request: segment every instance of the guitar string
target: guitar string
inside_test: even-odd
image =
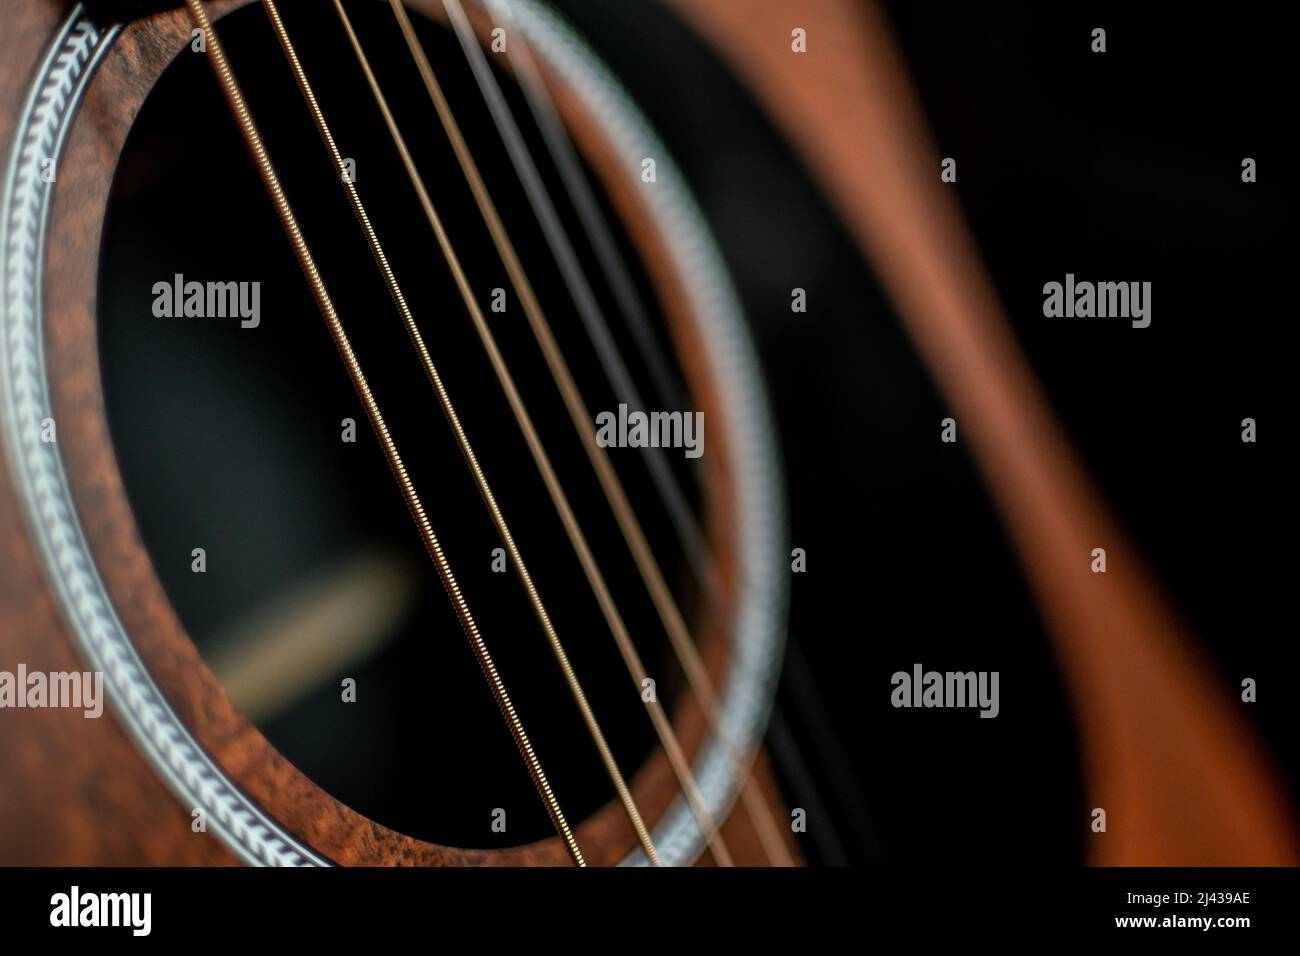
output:
[[[264,7],[359,224],[432,387],[509,557],[607,772],[633,828],[652,865],[662,865],[639,810],[577,676],[467,436],[446,387],[439,374],[356,189],[346,171],[346,165],[308,79],[274,0],[263,0]],[[465,276],[443,231],[439,230],[439,240],[465,304],[474,313],[478,308]],[[353,33],[354,49],[361,49]]]
[[[474,326],[551,499],[626,666],[639,692],[648,675],[610,592],[511,375],[485,319],[466,282],[461,284],[462,294]],[[342,4],[335,0],[335,7],[417,196],[449,266],[459,276],[461,267],[404,138]],[[648,714],[674,771],[714,849],[719,862],[730,866],[731,858],[693,778],[688,761],[658,700],[648,702]]]
[[[505,53],[524,94],[527,105],[595,255],[598,264],[636,346],[637,353],[644,361],[654,390],[661,398],[682,396],[685,390],[652,326],[650,316],[588,179],[557,109],[543,81],[527,40],[518,26],[509,0],[484,0],[491,20],[506,31]]]
[[[429,70],[425,81],[481,213],[524,308],[526,316],[607,499],[695,697],[715,736],[719,739],[742,786],[740,795],[770,862],[782,866],[795,865],[768,800],[721,724],[717,693],[688,628],[605,449],[596,442],[591,425],[593,421],[480,174],[436,79]],[[519,35],[508,37],[507,49],[521,49]],[[409,45],[414,37],[404,26]],[[393,4],[395,12],[402,6],[399,0]],[[399,13],[399,20],[410,21]]]
[[[549,155],[558,173],[639,351],[646,362],[653,390],[668,409],[685,407],[684,388],[679,377],[673,374],[658,337],[652,331],[642,298],[628,272],[627,265],[589,182],[562,118],[513,11],[515,0],[485,0],[494,26],[504,26],[508,36],[506,54]],[[824,800],[792,738],[779,702],[770,715],[770,743],[806,804],[824,805]],[[813,738],[827,765],[839,765],[845,760],[813,692],[796,694],[803,719],[822,729]],[[769,859],[793,866],[786,843],[778,828],[766,797],[757,809]],[[698,557],[706,575],[699,579],[708,605],[707,610],[716,622],[724,616],[718,581],[711,554]],[[796,642],[788,645],[782,677],[795,691],[808,686],[807,665]],[[828,817],[826,824],[816,829],[814,838],[821,843],[836,839]],[[829,858],[843,858],[842,849],[823,845],[823,853]],[[755,809],[754,794],[748,789],[742,794],[747,810]],[[703,538],[691,532],[691,540]]]
[[[518,176],[579,315],[580,320],[619,401],[632,409],[647,408],[622,357],[582,266],[522,136],[459,0],[442,0],[448,14]],[[708,545],[684,495],[674,477],[664,448],[646,448],[642,457],[696,576],[716,593],[722,592],[709,557]]]
[[[217,35],[200,0],[185,0],[192,21],[205,38],[209,58],[225,100],[230,108],[302,271],[377,438],[415,524],[456,613],[473,652],[544,805],[571,858],[576,866],[586,866],[585,860],[518,715],[441,546],[344,329],[242,93]]]
[[[649,318],[583,170],[574,147],[527,41],[513,13],[511,0],[486,0],[492,25],[506,28],[506,53],[545,144],[640,351],[648,361],[653,386],[670,407],[684,407],[681,381],[669,372],[667,360],[650,326]],[[557,384],[563,393],[572,390],[575,397],[573,421],[588,448],[588,456],[602,460],[596,467],[606,496],[618,520],[690,686],[716,737],[721,741],[739,779],[747,779],[740,795],[770,862],[781,867],[795,865],[766,795],[744,764],[738,749],[721,726],[716,690],[672,594],[604,449],[600,448],[584,423],[591,422],[561,353],[557,351]],[[717,625],[723,625],[719,596],[710,592],[710,610]],[[537,322],[550,337],[548,323],[529,287],[527,297],[538,310]],[[485,190],[480,207],[486,219],[495,217],[495,208]],[[522,268],[517,270],[518,283],[529,284]]]

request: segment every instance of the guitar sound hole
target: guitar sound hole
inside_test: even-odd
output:
[[[289,761],[341,802],[399,832],[442,844],[487,848],[527,843],[554,833],[485,685],[203,56],[186,51],[168,68],[142,108],[119,162],[104,234],[99,313],[103,381],[111,438],[143,541],[182,624],[232,699]],[[263,12],[250,6],[219,22],[221,35],[328,288],[486,640],[570,821],[580,821],[612,798],[607,778],[515,576],[493,553],[501,546],[332,170]],[[356,162],[356,185],[500,504],[621,767],[629,777],[652,749],[651,726],[537,474],[336,18],[287,3],[285,19],[343,154]],[[382,5],[353,4],[350,13],[473,286],[644,660],[669,703],[677,685],[655,617],[391,16]],[[417,19],[422,39],[592,412],[617,408],[452,34]],[[166,289],[192,283],[242,283],[243,315],[165,316]],[[658,505],[635,451],[615,451],[615,463],[639,514],[658,515]],[[670,582],[685,582],[684,561],[663,520],[642,522]],[[518,118],[528,115],[516,88],[503,76]],[[503,315],[489,309],[496,288],[507,290]],[[654,293],[638,271],[644,301],[657,309]],[[635,376],[644,377],[627,342],[621,342]],[[496,809],[505,809],[505,832],[492,828]],[[684,487],[699,496],[682,460]]]

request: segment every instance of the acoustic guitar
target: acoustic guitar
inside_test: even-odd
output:
[[[12,6],[0,44],[0,282],[0,673],[0,864],[774,866],[881,861],[890,828],[863,794],[877,787],[864,741],[891,734],[890,674],[908,675],[921,653],[872,658],[872,592],[925,593],[921,567],[884,579],[861,532],[874,478],[836,467],[858,415],[825,410],[805,389],[855,396],[854,339],[822,304],[816,277],[841,267],[875,288],[875,316],[896,316],[928,447],[970,456],[960,481],[995,549],[990,566],[1044,651],[1039,666],[1078,742],[1079,796],[1063,803],[1060,842],[1096,864],[1295,863],[1292,802],[1265,746],[1085,468],[1011,328],[954,198],[884,12],[866,0],[680,0],[646,5],[520,0],[30,1]],[[996,689],[971,675],[963,706],[982,705],[971,734],[1009,719]]]

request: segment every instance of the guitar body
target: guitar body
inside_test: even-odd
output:
[[[17,707],[0,714],[0,865],[294,865],[563,866],[572,855],[549,827],[442,595],[318,318],[181,3],[17,4],[0,39],[0,115],[4,442],[0,454],[0,672],[103,673],[107,705],[101,720],[67,707]],[[1069,734],[1077,732],[1080,806],[1107,808],[1111,831],[1078,854],[1092,864],[1294,864],[1297,854],[1291,800],[1266,751],[1091,478],[1022,353],[949,190],[884,17],[874,3],[816,0],[792,14],[780,0],[671,0],[672,17],[733,76],[764,134],[783,143],[783,159],[825,208],[835,240],[875,276],[933,387],[960,425],[990,518],[1007,536],[1002,562],[1025,583],[1015,613],[1040,621]],[[480,354],[428,235],[361,80],[334,75],[353,68],[329,6],[285,5],[290,32],[311,37],[325,110],[357,155],[357,191],[394,225],[382,236],[445,371],[541,584],[599,713],[610,715],[631,795],[670,865],[719,862],[671,758],[642,719],[641,702],[658,698],[736,865],[801,864],[812,845],[798,824],[818,789],[794,787],[835,749],[819,738],[849,737],[855,758],[825,777],[889,780],[867,770],[872,709],[844,699],[792,736],[780,708],[804,683],[788,633],[800,514],[819,510],[802,475],[791,523],[784,477],[806,447],[771,393],[779,391],[735,288],[743,243],[718,243],[658,135],[615,75],[544,3],[518,0],[519,19],[561,120],[611,222],[686,395],[708,424],[701,460],[673,460],[712,562],[713,589],[696,579],[639,467],[615,457],[694,640],[716,707],[689,693],[665,642],[640,636],[659,620],[643,597],[629,599],[628,617],[654,680],[634,697],[584,585],[538,483],[499,396]],[[636,829],[606,783],[527,608],[498,559],[478,502],[434,403],[418,379],[384,399],[427,486],[425,503],[476,610],[546,765],[589,865],[642,863]],[[323,226],[326,201],[341,205],[318,142],[265,21],[247,0],[204,4],[254,102],[253,113],[343,307],[343,324],[363,342],[392,316],[348,215]],[[142,325],[154,281],[183,283],[174,258],[234,280],[266,264],[265,334]],[[566,347],[584,340],[517,185],[466,71],[448,87]],[[241,636],[302,611],[320,634],[374,601],[374,654],[318,647],[277,671],[275,649],[235,665]],[[507,285],[449,156],[438,152],[429,181],[484,301]],[[640,586],[575,442],[554,454],[620,599]],[[855,642],[866,618],[851,587],[807,629],[813,649]],[[443,147],[414,70],[404,66],[407,88],[393,103],[422,158]],[[438,71],[458,52],[441,0],[407,3]],[[390,21],[374,5],[357,18],[389,81],[404,50]],[[336,550],[355,589],[300,590],[295,570]],[[405,340],[367,366],[380,383],[411,371]],[[583,344],[572,347],[579,381],[616,408]],[[481,47],[492,51],[494,21],[477,2],[467,12]],[[1098,575],[1083,559],[1100,540],[1116,573]],[[497,70],[517,111],[525,101],[509,63]],[[863,562],[857,543],[835,542],[822,555]],[[826,680],[856,686],[855,666],[822,668]],[[755,254],[744,285],[765,291],[762,256]],[[526,396],[551,388],[541,373],[520,373]],[[794,28],[815,39],[806,57],[791,57]],[[568,426],[537,402],[547,438]],[[234,420],[246,396],[272,411]],[[877,694],[881,676],[863,664],[863,683]],[[833,422],[818,443],[843,440]]]

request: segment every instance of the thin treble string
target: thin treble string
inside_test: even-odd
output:
[[[523,40],[508,0],[485,0],[495,25],[505,26],[509,37],[505,51],[525,95],[525,99],[572,204],[587,235],[603,274],[649,373],[654,389],[670,409],[682,407],[680,401],[685,391],[652,327],[649,315],[627,265],[597,200],[557,109],[545,85],[528,43]]]
[[[670,408],[684,407],[684,389],[678,377],[671,373],[660,343],[651,330],[649,317],[577,156],[576,151],[527,40],[514,17],[512,0],[486,0],[494,25],[507,28],[506,52],[531,112],[619,306],[647,365],[661,400]],[[742,803],[755,825],[770,861],[779,866],[795,865],[771,808],[756,780],[745,771],[738,750],[722,730],[716,691],[677,606],[614,472],[608,469],[616,489],[607,494],[622,524],[626,520],[625,534],[699,705],[708,716],[712,730],[729,750],[732,762],[748,780],[742,793]],[[712,610],[718,611],[717,594],[710,594]],[[581,433],[588,436],[591,429],[583,427]],[[592,443],[602,457],[606,453]]]
[[[635,686],[640,690],[649,677],[580,526],[489,327],[466,282],[461,284],[462,294],[476,330],[532,456]],[[344,26],[376,102],[443,253],[454,273],[460,276],[461,268],[417,167],[340,1],[335,0],[335,8]],[[649,716],[672,767],[720,865],[733,865],[733,860],[699,790],[685,754],[659,701],[647,701]],[[432,70],[400,6],[393,6],[408,43],[420,51],[416,58],[421,73],[432,79]]]
[[[662,865],[644,822],[561,642],[464,430],[445,386],[433,362],[355,187],[347,173],[344,161],[294,48],[274,0],[264,0],[264,7],[347,195],[356,217],[425,371],[509,556],[614,787],[651,863]],[[474,303],[467,282],[458,264],[453,263],[453,272],[467,304]]]
[[[254,159],[260,175],[335,344],[409,510],[479,664],[541,798],[575,865],[587,865],[556,797],[548,781],[457,582],[350,343],[232,71],[218,37],[199,0],[185,0],[192,21],[205,36],[210,62],[246,145]]]
[[[430,70],[430,92],[480,210],[523,305],[525,313],[586,452],[635,561],[695,697],[728,758],[738,779],[744,781],[740,796],[771,863],[791,867],[794,863],[769,803],[734,744],[721,725],[716,691],[694,641],[605,449],[598,445],[591,430],[591,417],[487,189],[447,103]],[[509,40],[508,48],[521,49],[518,35]]]
[[[495,25],[506,27],[510,38],[505,52],[525,95],[525,99],[614,296],[648,368],[654,388],[666,408],[683,408],[685,390],[679,378],[671,373],[662,346],[652,331],[643,303],[586,175],[562,118],[513,11],[514,0],[485,0]],[[807,801],[822,805],[822,797],[795,745],[778,704],[772,714],[773,747],[782,756]],[[818,749],[829,749],[828,764],[832,766],[845,762],[814,695],[803,694],[805,717],[824,729],[813,738]],[[794,863],[775,823],[768,801],[763,797],[760,826],[770,859]],[[711,556],[706,553],[700,559],[709,577],[700,580],[715,621],[721,618],[719,582]],[[784,673],[796,687],[808,684],[807,666],[796,643],[788,646]],[[743,795],[747,809],[752,810],[756,795],[748,789]],[[823,847],[824,854],[834,858],[843,857],[840,849]],[[826,839],[828,826],[817,828],[817,838]]]
[[[619,401],[632,409],[647,408],[620,354],[603,313],[539,173],[459,0],[442,1],[522,184],[586,332],[599,357],[603,369]],[[708,544],[679,485],[675,479],[663,448],[645,448],[643,458],[696,577],[717,594],[722,590],[709,557]]]

